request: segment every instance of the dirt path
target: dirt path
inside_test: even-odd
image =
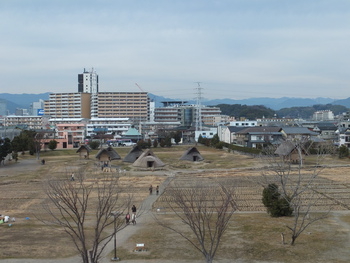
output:
[[[137,225],[129,225],[121,231],[117,233],[117,248],[121,246],[125,242],[141,228],[149,222],[153,220],[151,212],[153,203],[157,200],[158,196],[154,194],[149,196],[142,202],[142,214],[137,220]],[[1,263],[58,263],[72,263],[81,262],[80,256],[73,256],[75,257],[56,259],[8,259],[0,260]],[[112,239],[108,244],[99,263],[109,263],[112,261],[108,256],[109,253],[114,250],[114,240]],[[160,194],[166,186],[170,183],[173,178],[172,176],[168,176],[167,178],[160,187]],[[19,166],[13,167],[18,172],[20,172],[23,166],[30,164],[31,162],[27,162]],[[123,260],[123,262],[134,263],[132,262],[139,263],[143,261],[133,261]],[[37,163],[32,161],[33,165],[32,168],[39,167],[41,166],[35,164]],[[147,261],[150,262],[164,262],[163,260],[161,261]],[[169,263],[174,263],[169,261]]]
[[[37,159],[33,158],[34,159],[24,159],[17,162],[13,161],[10,162],[6,162],[5,166],[1,166],[0,169],[0,176],[2,177],[6,177],[14,175],[16,175],[23,172],[30,171],[34,171],[40,168],[40,163]]]

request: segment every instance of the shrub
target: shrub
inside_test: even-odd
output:
[[[345,145],[341,145],[339,148],[339,158],[349,157],[349,150],[347,146]]]
[[[94,150],[97,149],[98,149],[98,148],[100,144],[98,141],[90,141],[89,144],[90,148]]]
[[[137,144],[140,148],[144,149],[148,148],[148,142],[147,142],[142,139],[138,141]]]
[[[278,191],[278,186],[275,184],[269,184],[268,186],[264,188],[263,193],[262,201],[264,205],[267,209],[268,214],[269,214],[273,217],[289,216],[292,215],[292,210],[289,203],[288,196],[287,198],[281,197],[280,193]]]
[[[153,142],[153,147],[156,148],[157,148],[158,144],[158,141],[155,139]]]
[[[48,146],[49,149],[51,150],[55,150],[57,147],[58,142],[55,140],[50,140]]]

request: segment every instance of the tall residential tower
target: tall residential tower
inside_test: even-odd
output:
[[[82,74],[78,74],[78,92],[85,93],[97,93],[99,90],[99,84],[97,72],[92,68],[90,72],[88,71],[84,68],[84,72]]]

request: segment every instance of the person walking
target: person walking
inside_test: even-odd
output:
[[[152,194],[153,190],[152,184],[151,186],[150,184],[149,190],[150,196]]]
[[[71,181],[75,181],[75,176],[73,172],[71,175]]]
[[[132,213],[136,215],[136,206],[134,204],[131,209],[132,209]]]
[[[130,222],[130,215],[131,214],[127,213],[125,218],[127,226]]]
[[[156,195],[159,195],[159,186],[157,184],[156,189]]]
[[[131,209],[132,210],[132,214],[131,221],[133,224],[134,226],[136,223],[136,207],[134,204]]]

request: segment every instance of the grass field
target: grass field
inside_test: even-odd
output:
[[[265,165],[260,159],[245,155],[199,146],[198,149],[205,160],[197,163],[178,160],[188,147],[182,146],[176,146],[169,148],[161,148],[151,149],[167,166],[154,171],[147,169],[137,169],[119,160],[111,162],[114,168],[127,171],[120,178],[120,185],[135,192],[135,201],[137,205],[148,195],[147,191],[149,184],[160,185],[169,174],[174,174],[176,183],[186,186],[188,180],[225,180],[229,179],[237,184],[237,193],[241,200],[240,212],[235,215],[216,259],[227,260],[235,259],[250,262],[254,260],[280,262],[348,262],[350,255],[346,246],[349,241],[350,219],[347,208],[350,204],[350,184],[349,159],[328,158],[327,163],[333,167],[324,169],[317,180],[318,188],[322,190],[323,198],[319,210],[327,210],[331,204],[333,210],[342,212],[333,213],[325,220],[315,224],[300,237],[295,246],[281,245],[280,233],[285,232],[288,239],[288,233],[285,226],[291,218],[270,218],[264,211],[261,201],[262,187],[259,183],[261,179],[261,169]],[[0,213],[16,217],[16,221],[11,228],[4,224],[0,226],[1,231],[0,240],[1,244],[0,258],[63,258],[77,254],[65,233],[59,228],[43,224],[34,217],[46,217],[41,206],[45,199],[43,184],[47,177],[52,176],[67,181],[71,173],[83,168],[91,175],[90,180],[97,180],[101,172],[98,163],[94,157],[97,151],[93,151],[88,160],[80,160],[74,149],[53,151],[41,152],[41,157],[47,161],[45,166],[36,161],[29,168],[15,169],[22,163],[36,157],[26,155],[21,156],[18,164],[9,164],[5,167],[0,167]],[[172,233],[151,221],[148,226],[144,228],[123,245],[119,252],[122,259],[178,259],[180,250],[182,260],[201,260],[202,256],[184,241]],[[135,244],[139,240],[148,244],[149,251],[140,253],[131,252]],[[171,214],[160,215],[171,224],[180,224]],[[127,154],[130,148],[122,147],[116,149],[122,158]],[[166,207],[161,196],[153,207]]]

